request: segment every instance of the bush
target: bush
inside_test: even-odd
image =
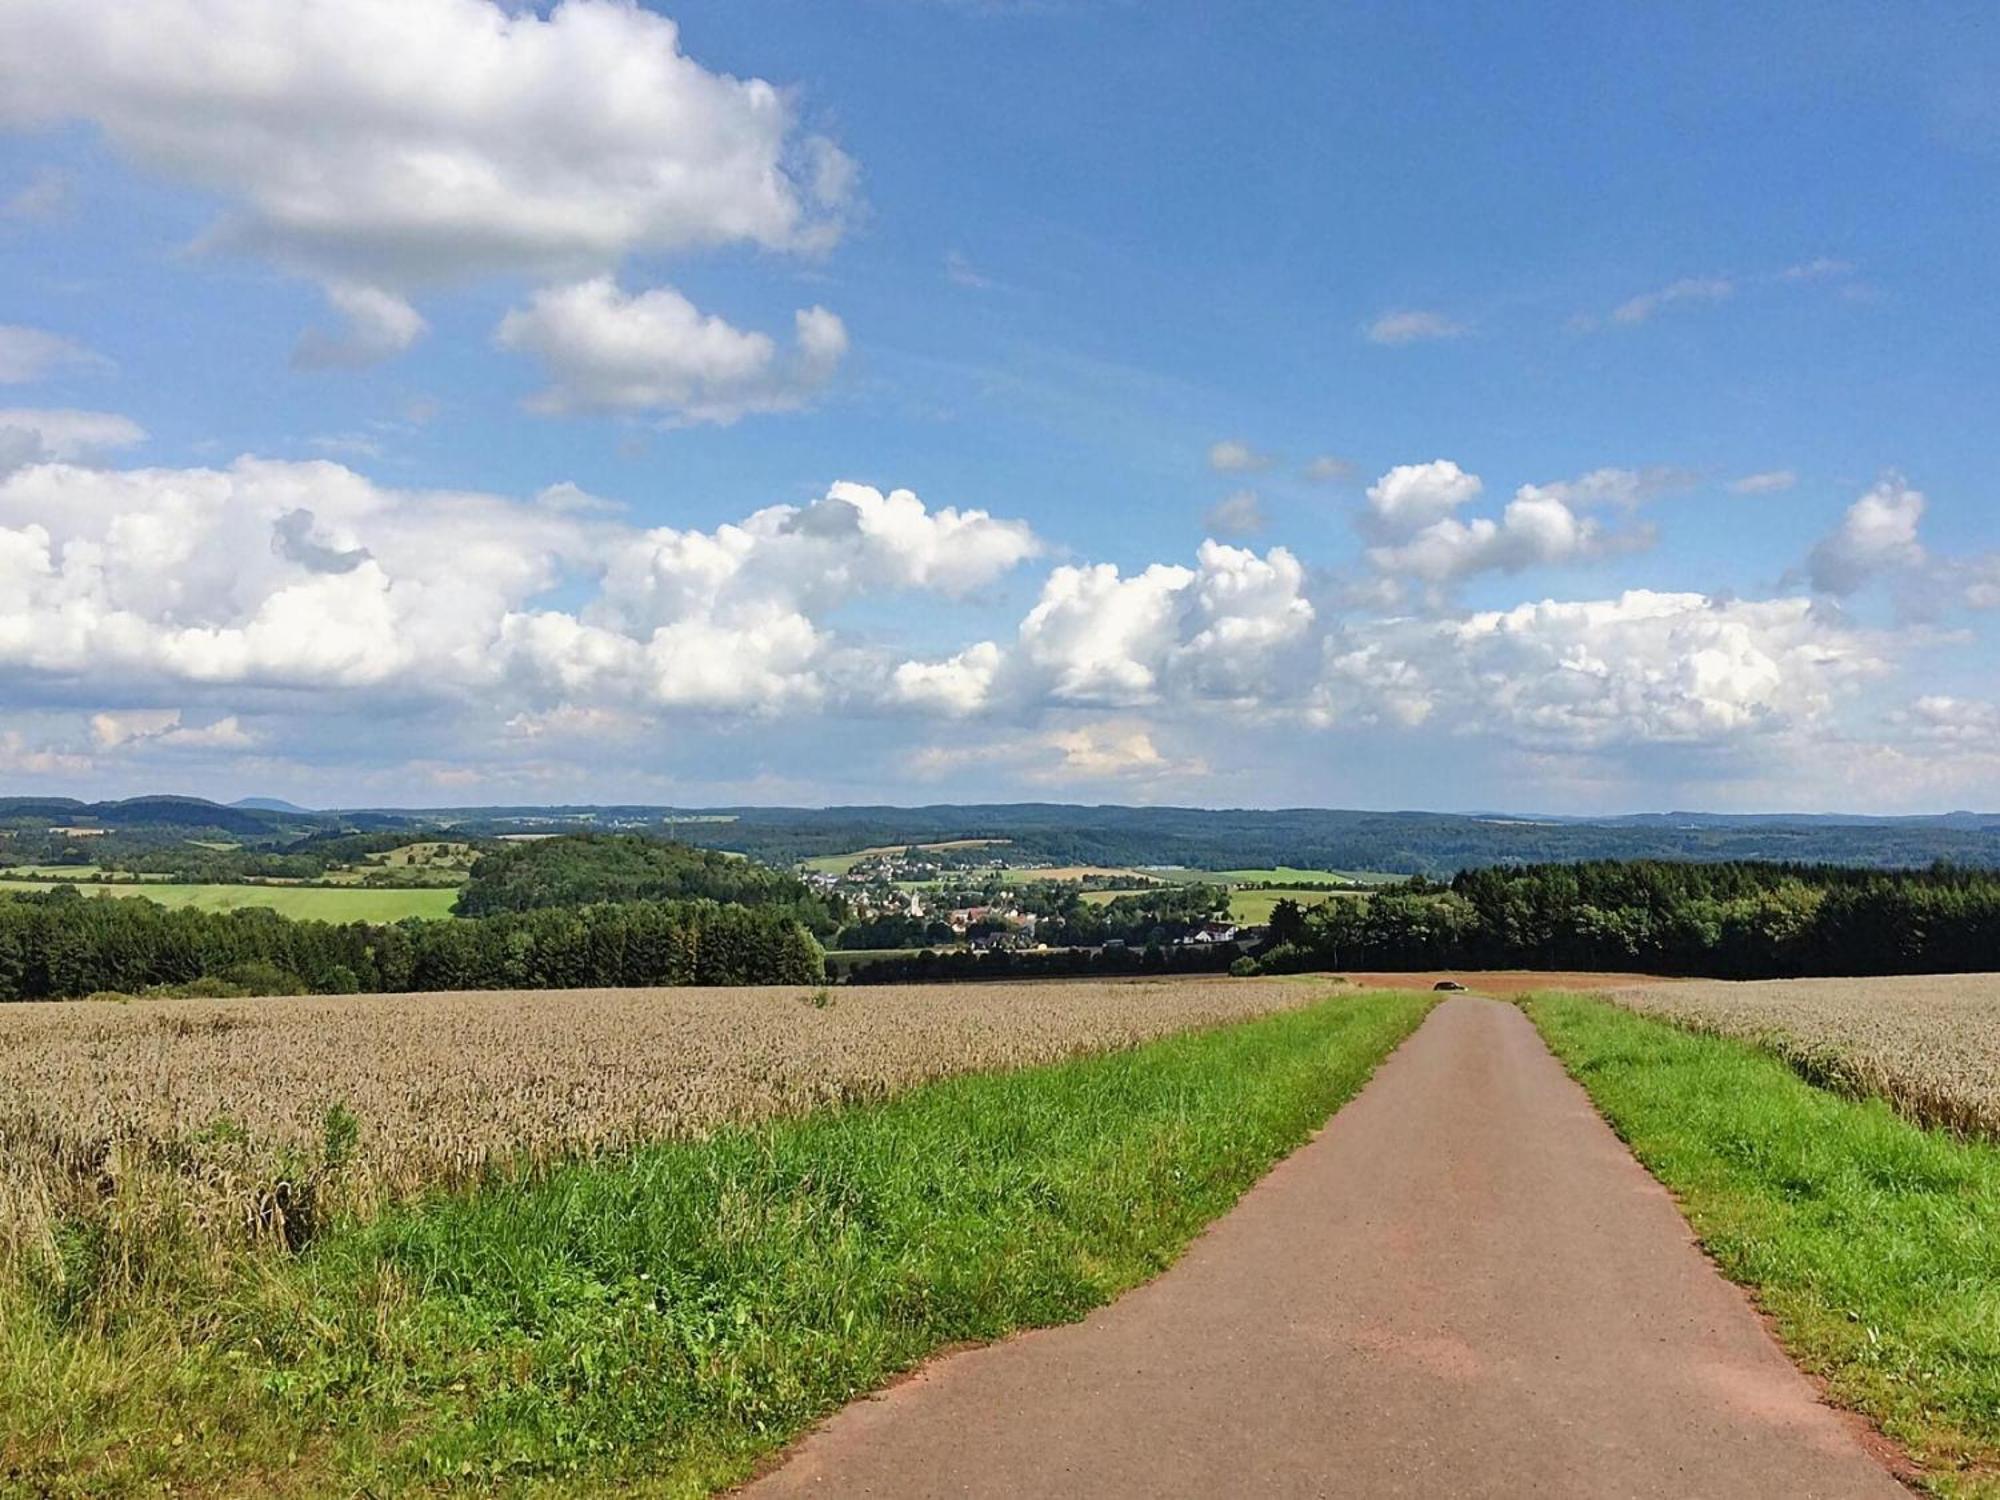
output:
[[[238,987],[239,993],[250,995],[294,995],[309,992],[310,987],[295,974],[268,960],[250,959],[232,965],[225,969],[221,977],[225,983]]]
[[[1248,955],[1244,955],[1239,957],[1230,964],[1228,972],[1231,976],[1241,978],[1255,977],[1262,971],[1258,960]]]
[[[1317,967],[1316,956],[1310,949],[1288,943],[1281,943],[1265,951],[1259,958],[1260,970],[1266,973],[1296,973]]]

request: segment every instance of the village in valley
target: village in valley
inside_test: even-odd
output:
[[[841,946],[873,950],[965,948],[975,952],[1080,947],[1150,946],[1195,949],[1261,941],[1275,903],[1287,897],[1303,905],[1366,886],[1329,872],[1261,871],[1210,872],[1175,866],[1131,867],[1059,865],[1010,852],[1007,840],[970,840],[876,848],[802,861],[799,876],[816,889],[842,899],[855,919]],[[1304,873],[1325,878],[1295,885],[1279,883]]]

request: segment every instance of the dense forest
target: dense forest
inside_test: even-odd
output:
[[[1755,863],[1598,862],[1462,872],[1447,885],[1419,877],[1361,900],[1335,899],[1314,906],[1280,900],[1263,935],[1248,951],[1227,943],[1187,954],[1162,945],[1162,933],[1153,933],[1147,955],[1110,949],[1113,964],[1224,966],[1235,960],[1245,972],[1515,968],[1626,971],[1739,979],[2000,971],[2000,872],[1940,866],[1921,871],[1884,872],[1848,867]],[[1073,949],[1049,953],[935,954],[877,960],[850,971],[856,983],[1101,972],[1104,956]]]
[[[1365,901],[1333,901],[1305,910],[1286,903],[1273,915],[1265,968],[1481,968],[1612,969],[1731,978],[1986,971],[2000,968],[2000,872],[1940,866],[1920,871],[1885,872],[1839,867],[1742,862],[1712,864],[1635,861],[1462,871],[1447,887],[1416,880]]]
[[[0,896],[0,1001],[78,997],[100,992],[211,994],[331,993],[702,984],[815,983],[824,977],[822,952],[813,936],[784,909],[692,901],[651,901],[545,909],[455,921],[409,921],[388,925],[291,920],[261,908],[211,914],[190,908],[169,910],[144,899],[85,898],[70,888],[47,893]]]
[[[820,935],[831,935],[845,913],[838,897],[820,896],[797,878],[740,856],[634,835],[581,834],[504,844],[478,858],[454,908],[462,917],[608,902],[700,899],[783,910]]]

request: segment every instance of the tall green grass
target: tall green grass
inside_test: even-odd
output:
[[[731,1482],[808,1423],[946,1345],[1073,1319],[1169,1265],[1191,1237],[1347,1099],[1427,1011],[1427,995],[1364,996],[1051,1067],[942,1081],[873,1107],[831,1111],[559,1169],[545,1178],[417,1203],[335,1231],[300,1257],[263,1256],[224,1278],[108,1309],[17,1282],[0,1290],[0,1482],[34,1493],[116,1495],[185,1484],[202,1491],[384,1493],[472,1488],[555,1494],[602,1486],[688,1496]]]
[[[1780,1060],[1744,1043],[1694,1034],[1590,998],[1543,995],[1524,1002],[1547,1042],[1643,1164],[1678,1196],[1686,1216],[1726,1276],[1754,1290],[1794,1357],[1825,1380],[1834,1398],[1870,1415],[1910,1450],[1931,1485],[1946,1494],[2000,1495],[2000,1148],[1913,1126],[1880,1101],[1847,1099],[1807,1084]]]

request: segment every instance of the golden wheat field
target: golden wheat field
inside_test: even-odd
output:
[[[1782,1055],[1809,1078],[1849,1092],[1878,1095],[1921,1122],[1973,1134],[2000,1136],[2000,974],[1736,982],[1690,981],[1613,989],[1609,996],[1625,1006],[1701,1030],[1754,1041]]]
[[[686,989],[27,1004],[0,1008],[0,1252],[34,1238],[80,1194],[127,1198],[125,1178],[174,1179],[172,1195],[212,1233],[269,1226],[323,1171],[329,1108],[348,1110],[359,1128],[337,1174],[340,1207],[474,1180],[487,1173],[837,1102],[878,1098],[941,1075],[1042,1063],[1309,1003],[1326,995],[1330,982],[1204,978],[909,987]]]

